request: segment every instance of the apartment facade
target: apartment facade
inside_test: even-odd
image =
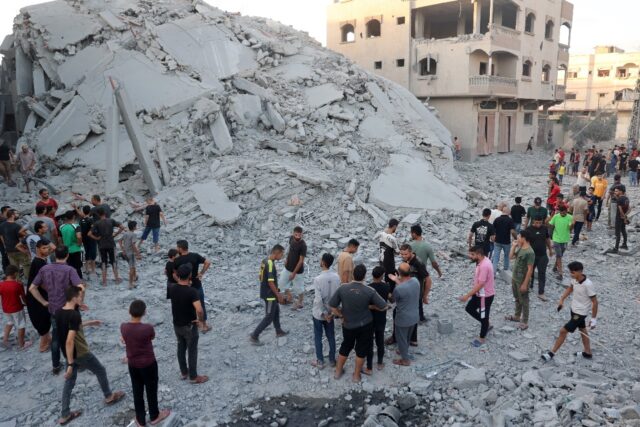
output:
[[[546,138],[546,128],[539,126],[549,107],[564,99],[566,71],[568,67],[573,5],[565,0],[336,0],[328,6],[327,46],[353,60],[366,69],[403,85],[418,97],[438,109],[441,120],[461,142],[463,158],[471,160],[479,155],[524,149],[531,136],[541,144]]]
[[[601,112],[608,112],[615,113],[618,119],[615,140],[626,141],[628,129],[630,124],[637,80],[640,76],[640,52],[627,52],[614,46],[597,46],[592,54],[580,55],[571,55],[567,76],[566,96],[563,103],[550,108],[554,114],[568,113],[592,116]]]

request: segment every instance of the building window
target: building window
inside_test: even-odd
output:
[[[523,110],[528,111],[534,111],[538,109],[538,104],[535,102],[530,102],[523,105]]]
[[[598,93],[599,98],[605,98],[607,94],[608,93]]]
[[[523,77],[531,77],[531,69],[532,65],[531,61],[527,60],[523,63],[523,67],[522,72]]]
[[[366,23],[366,30],[367,38],[381,37],[381,22],[376,19],[372,19]]]
[[[609,77],[610,75],[610,70],[608,69],[599,69],[598,72],[597,76],[602,78]]]
[[[629,74],[627,69],[625,68],[617,68],[616,75],[617,78],[625,78],[629,77]]]
[[[405,60],[403,59],[397,59],[396,62],[397,67],[404,67],[405,65]]]
[[[577,94],[575,93],[567,92],[565,95],[565,100],[576,100],[577,98]]]
[[[534,33],[535,19],[535,13],[531,12],[527,14],[525,22],[525,32],[532,34]]]
[[[516,101],[508,101],[502,103],[501,108],[503,110],[517,110],[518,108],[518,102]]]
[[[570,79],[577,79],[578,77],[578,72],[576,71],[568,71],[567,74],[567,78]]]
[[[404,25],[406,21],[405,18],[406,17],[397,17],[397,25]]]
[[[351,24],[346,24],[341,27],[341,39],[342,43],[350,43],[355,42],[355,29],[353,25]]]
[[[554,24],[553,20],[549,20],[546,22],[545,31],[545,38],[548,40],[553,40]]]
[[[480,109],[487,110],[493,110],[497,109],[497,101],[481,101],[480,105]]]
[[[533,125],[533,113],[525,113],[524,116],[524,125]]]
[[[378,69],[376,70],[382,69],[382,61],[377,61],[375,62],[374,63],[374,69]]]
[[[551,69],[550,65],[547,64],[543,66],[542,73],[542,81],[545,82],[549,82],[550,80],[550,73]]]
[[[436,75],[437,69],[437,62],[435,59],[431,58],[424,58],[419,62],[420,72],[420,76]]]
[[[487,74],[487,70],[488,64],[485,62],[480,62],[479,69],[479,75],[485,75]]]

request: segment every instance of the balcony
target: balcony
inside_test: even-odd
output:
[[[558,100],[565,100],[566,94],[566,86],[562,85],[556,85],[555,92],[555,99]]]
[[[517,30],[495,24],[489,26],[488,38],[490,38],[492,45],[503,48],[516,51],[520,51],[521,47],[521,32]]]
[[[476,95],[489,95],[512,96],[517,96],[518,87],[518,83],[517,79],[513,78],[497,76],[482,75],[480,76],[473,76],[469,78],[469,93]]]
[[[567,65],[569,62],[569,46],[563,44],[559,44],[558,59],[558,63]]]

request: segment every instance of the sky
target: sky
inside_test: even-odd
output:
[[[640,32],[636,30],[640,24],[640,0],[574,0],[574,14],[571,53],[590,53],[595,45],[616,45],[628,51],[640,51]],[[207,0],[210,4],[231,12],[240,12],[244,15],[262,16],[271,18],[305,31],[325,45],[326,39],[326,7],[334,0]],[[0,0],[0,38],[12,31],[13,18],[23,6],[43,2],[40,0]]]

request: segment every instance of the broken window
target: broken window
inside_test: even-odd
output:
[[[420,76],[436,75],[437,69],[437,62],[435,59],[427,57],[427,58],[422,59],[419,64],[420,66]]]
[[[551,69],[550,65],[546,64],[543,66],[542,73],[542,81],[545,82],[549,82],[550,80],[550,73]]]
[[[525,32],[532,34],[534,33],[535,21],[535,13],[531,12],[527,14],[525,22]]]
[[[351,24],[346,24],[341,27],[341,41],[344,43],[350,43],[355,42],[355,29],[353,25]]]
[[[382,61],[377,61],[375,62],[374,63],[374,69],[382,69]]]
[[[565,22],[561,24],[560,31],[559,43],[565,46],[569,46],[570,44],[571,27],[570,27],[569,23]]]
[[[548,40],[553,40],[554,24],[553,20],[549,19],[550,20],[547,20],[545,28],[545,38]]]
[[[370,19],[366,24],[366,28],[367,38],[380,37],[381,35],[381,22],[377,19]]]
[[[610,70],[608,69],[599,69],[598,72],[597,76],[602,78],[609,77],[610,75]]]
[[[404,67],[405,65],[405,60],[403,59],[397,59],[396,62],[397,67]]]
[[[533,113],[525,113],[524,116],[524,125],[533,125]]]
[[[518,10],[519,9],[517,5],[512,3],[506,3],[501,9],[502,16],[501,17],[501,26],[515,30],[517,22]]]
[[[576,93],[568,92],[565,95],[565,100],[575,100],[577,99],[577,95]]]
[[[530,60],[526,60],[523,64],[523,66],[522,73],[523,77],[531,77],[531,73],[532,63]]]
[[[405,21],[405,17],[397,17],[397,25],[404,25],[406,20]]]

